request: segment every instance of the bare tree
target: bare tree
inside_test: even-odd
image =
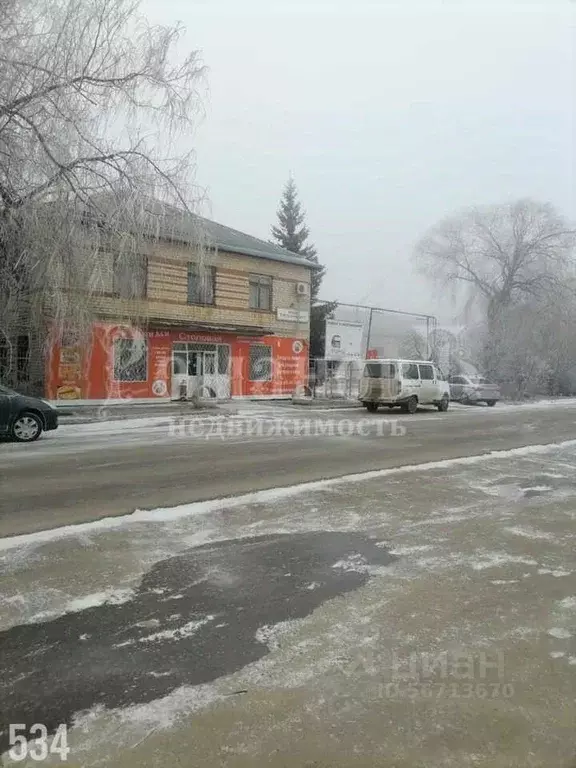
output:
[[[422,334],[414,330],[410,330],[404,334],[399,343],[399,355],[404,358],[415,360],[423,360],[427,359],[429,354],[427,341]]]
[[[467,288],[468,294],[484,299],[489,314],[520,299],[541,295],[560,284],[569,264],[569,257],[575,242],[574,232],[549,204],[543,204],[528,200],[521,200],[513,204],[471,209],[444,220],[431,230],[417,245],[416,258],[422,271],[445,286],[454,284]]]
[[[175,50],[184,30],[179,26],[152,26],[139,14],[138,3],[127,0],[4,0],[0,21],[0,344],[10,345],[15,332],[25,330],[27,324],[42,337],[48,325],[58,333],[65,327],[87,328],[92,310],[90,299],[110,277],[98,256],[103,249],[113,249],[116,259],[138,258],[146,250],[141,238],[153,239],[157,222],[145,201],[154,197],[188,210],[194,203],[193,153],[186,149],[201,103],[200,93],[204,71],[197,51],[179,60]]]
[[[504,334],[510,308],[526,302],[540,301],[562,289],[571,268],[571,256],[575,241],[574,232],[552,206],[528,200],[521,200],[512,204],[470,209],[442,221],[428,233],[417,245],[415,257],[420,270],[444,288],[451,287],[454,293],[463,292],[468,304],[477,303],[485,313],[488,337],[492,342],[486,346],[487,355],[484,363],[489,372],[494,372],[498,355],[499,340]]]

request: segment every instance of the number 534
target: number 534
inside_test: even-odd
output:
[[[67,724],[60,724],[53,737],[48,737],[48,728],[43,724],[38,723],[33,725],[28,729],[25,724],[9,724],[9,741],[10,745],[9,756],[13,762],[20,762],[28,758],[39,762],[45,760],[49,754],[59,755],[61,761],[66,761],[70,750],[67,744]]]

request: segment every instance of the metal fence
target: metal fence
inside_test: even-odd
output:
[[[353,322],[362,325],[361,356],[368,357],[369,350],[383,358],[403,357],[417,359],[429,359],[437,324],[435,316],[339,302],[330,316],[337,321]]]
[[[364,358],[370,357],[391,358],[403,357],[413,359],[430,359],[437,325],[435,316],[346,303],[338,303],[331,313],[332,320],[358,324],[362,329],[358,360],[343,360],[314,358],[310,359],[309,382],[309,393],[312,397],[334,400],[358,400]]]
[[[354,361],[340,361],[317,359],[310,359],[309,382],[311,397],[325,399],[356,400],[358,396],[362,369],[362,363]]]

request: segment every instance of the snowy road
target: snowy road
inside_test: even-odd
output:
[[[52,732],[61,724],[68,726],[68,765],[78,767],[151,768],[173,766],[304,768],[573,768],[575,763],[576,681],[576,447],[573,409],[523,412],[521,416],[455,413],[451,421],[424,420],[393,441],[372,435],[307,439],[316,449],[345,444],[349,454],[365,441],[373,447],[410,441],[410,450],[399,455],[414,465],[153,511],[1,540],[0,641],[4,670],[0,693],[0,723],[45,723]],[[420,461],[436,444],[444,454],[467,430],[475,435],[467,453],[492,432],[492,455]],[[546,443],[553,434],[561,444],[505,449],[505,441]],[[305,438],[283,441],[304,451]],[[56,754],[43,764],[62,765]]]
[[[362,409],[336,411],[255,404],[236,414],[175,420],[162,416],[97,424],[65,426],[33,445],[0,444],[0,537],[133,512],[137,508],[169,506],[371,470],[518,447],[531,444],[556,442],[576,437],[576,404],[572,401],[554,405],[498,406],[494,408],[456,406],[444,415],[427,408],[412,416],[383,412],[371,416]]]

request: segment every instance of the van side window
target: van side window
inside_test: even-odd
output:
[[[434,380],[434,371],[432,365],[419,365],[420,372],[420,376],[422,380]]]
[[[372,378],[395,379],[395,365],[386,363],[367,363],[364,370],[364,376]]]
[[[415,364],[406,364],[406,363],[402,365],[402,371],[403,379],[415,380],[419,380],[419,375],[418,366]]]

